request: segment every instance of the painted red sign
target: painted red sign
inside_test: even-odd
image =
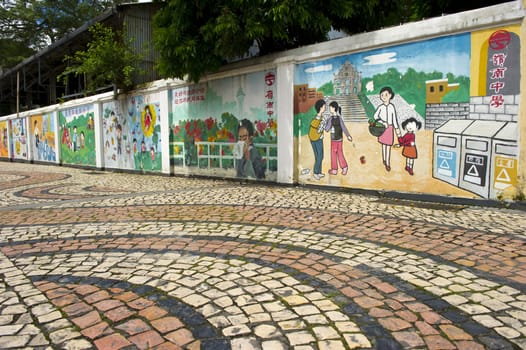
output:
[[[507,47],[511,40],[511,36],[509,32],[505,30],[498,30],[491,35],[489,39],[489,46],[494,50],[502,50]]]

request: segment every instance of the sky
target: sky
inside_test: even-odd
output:
[[[429,72],[438,71],[446,74],[451,73],[457,76],[470,76],[470,33],[457,35],[389,47],[347,55],[341,56],[320,61],[305,63],[298,66],[295,71],[295,84],[301,84],[308,83],[310,87],[318,88],[333,79],[333,75],[337,72],[342,64],[348,61],[362,74],[362,78],[371,77],[377,74],[386,72],[390,68],[395,68],[402,74],[406,72],[409,67],[418,71]]]

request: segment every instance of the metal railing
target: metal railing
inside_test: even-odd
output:
[[[201,166],[201,161],[206,161],[208,170],[212,168],[212,160],[217,159],[219,163],[219,167],[223,169],[223,165],[227,160],[235,169],[236,165],[236,157],[234,157],[234,148],[236,143],[220,142],[208,142],[203,141],[199,142],[195,142],[195,144],[198,149],[198,166]],[[273,152],[276,155],[272,155],[271,149],[277,149],[277,144],[260,143],[256,143],[253,145],[257,148],[264,149],[263,158],[266,163],[266,169],[270,169],[269,165],[271,161],[277,161],[277,152]],[[213,151],[215,152],[211,152],[213,147],[219,147]],[[200,147],[203,147],[202,152],[199,152]]]
[[[171,160],[180,159],[182,160],[182,166],[185,167],[186,165],[186,155],[184,142],[181,142],[173,141],[169,143],[172,150],[171,155]],[[175,146],[179,146],[180,147],[177,153],[176,152]]]
[[[219,168],[223,168],[223,164],[225,160],[229,160],[235,168],[235,164],[234,149],[235,143],[215,142],[208,142],[202,141],[200,142],[195,142],[196,147],[197,149],[198,167],[202,166],[201,165],[201,161],[204,160],[207,162],[207,168],[210,169],[212,164],[212,159],[217,159],[219,162]],[[212,147],[218,147],[218,152],[214,151],[212,155]],[[200,150],[202,146],[202,152]],[[227,152],[224,151],[227,150]]]

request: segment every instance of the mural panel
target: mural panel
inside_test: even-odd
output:
[[[26,127],[26,118],[17,118],[15,119],[9,120],[11,133],[10,137],[11,143],[11,152],[12,158],[16,159],[27,160],[28,158],[27,132]]]
[[[114,101],[103,104],[103,116],[102,120],[104,149],[104,162],[106,167],[111,168],[151,171],[162,171],[162,155],[160,127],[160,106],[158,94],[132,96],[122,101]]]
[[[30,117],[29,123],[30,133],[32,136],[30,139],[32,153],[34,161],[41,161],[54,162],[56,161],[55,140],[55,125],[54,118],[52,113],[48,113],[43,115],[35,115]]]
[[[6,121],[0,121],[0,157],[7,158],[9,155],[9,144],[8,131],[7,126],[8,128],[8,122]]]
[[[171,136],[171,156],[176,172],[192,173],[217,176],[250,178],[254,179],[275,181],[277,177],[277,122],[276,73],[275,69],[216,80],[201,84],[174,89],[170,93],[172,110],[170,114]]]
[[[60,134],[61,162],[67,164],[96,166],[96,152],[94,130],[94,114],[92,105],[85,105],[59,111],[58,119],[60,126]]]
[[[464,171],[460,176],[459,182],[461,187],[465,187],[481,196],[500,199],[513,197],[517,194],[518,182],[518,116],[520,93],[520,34],[519,25],[481,31],[472,34],[472,56],[479,58],[472,61],[472,73],[476,78],[471,90],[471,108],[470,119],[481,119],[480,126],[486,120],[493,121],[475,135],[471,135],[469,130],[464,130],[462,140],[464,147],[462,157]],[[473,73],[474,69],[478,69],[478,74]]]
[[[502,169],[513,165],[509,154],[518,154],[516,143],[516,126],[518,110],[519,48],[518,25],[481,32],[468,33],[384,48],[297,65],[294,80],[294,102],[295,134],[298,138],[299,156],[297,164],[300,182],[336,186],[485,198],[500,196],[505,188],[514,188],[514,183],[495,185],[497,167],[501,167],[500,178],[505,179]],[[492,153],[506,151],[496,160]]]

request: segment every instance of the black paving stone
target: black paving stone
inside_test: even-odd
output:
[[[468,316],[460,312],[459,310],[450,308],[449,310],[446,310],[441,313],[441,315],[451,321],[455,324],[461,326],[466,322],[468,321]]]
[[[201,340],[209,338],[215,338],[217,337],[217,333],[210,327],[206,326],[197,326],[199,327],[195,327],[193,333],[196,338]]]
[[[124,290],[128,290],[131,289],[132,285],[129,283],[125,281],[119,281],[112,286],[115,288],[120,288]]]
[[[231,350],[231,346],[229,341],[225,339],[206,339],[201,342],[201,349],[204,350]]]
[[[390,339],[378,338],[376,344],[376,349],[381,350],[398,350],[402,349],[402,346],[398,343],[397,342]]]
[[[134,287],[130,289],[137,294],[141,295],[145,295],[151,292],[153,287],[141,285],[137,285],[135,286]]]
[[[518,350],[521,348],[513,344],[511,344],[500,338],[484,336],[479,338],[482,344],[486,345],[487,349],[496,350]]]
[[[451,307],[452,306],[448,303],[440,299],[436,298],[432,299],[430,299],[426,301],[426,304],[432,308],[434,310],[440,313],[442,313],[442,310],[445,310]]]

